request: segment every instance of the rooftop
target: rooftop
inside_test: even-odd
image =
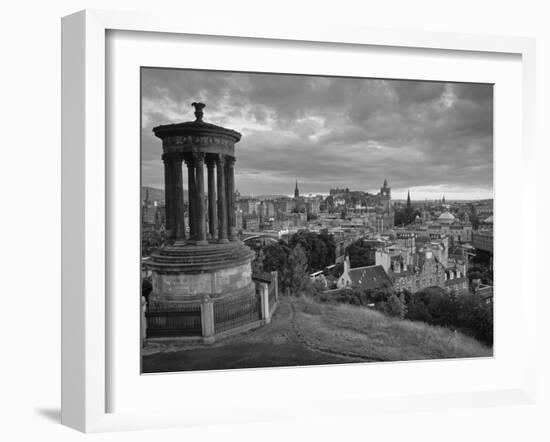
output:
[[[381,265],[374,265],[372,266],[367,266],[350,269],[349,274],[352,281],[352,286],[367,289],[377,289],[391,286],[392,282]]]
[[[438,218],[439,221],[454,221],[455,217],[451,213],[446,211],[447,212],[442,213]]]

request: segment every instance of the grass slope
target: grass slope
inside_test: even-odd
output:
[[[341,304],[322,304],[308,298],[302,297],[296,301],[295,306],[299,320],[297,322],[309,341],[322,347],[328,346],[346,352],[381,361],[391,361],[492,356],[492,349],[472,338],[446,328],[433,326],[422,323],[388,317],[381,313],[367,308]]]
[[[450,330],[421,323],[395,319],[366,308],[340,304],[324,304],[305,297],[283,297],[271,323],[258,329],[220,340],[211,345],[183,343],[177,340],[147,344],[143,350],[143,372],[158,372],[308,365],[358,362],[395,361],[492,356],[492,350],[473,339]]]

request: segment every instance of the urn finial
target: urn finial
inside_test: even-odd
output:
[[[196,121],[201,122],[203,121],[203,109],[206,105],[204,103],[198,102],[193,102],[192,105],[193,106],[195,107],[195,112],[194,112],[196,119]]]

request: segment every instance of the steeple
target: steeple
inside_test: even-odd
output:
[[[299,197],[299,195],[298,182],[296,178],[296,183],[294,193],[294,197],[297,198]]]
[[[384,179],[383,187],[385,188],[388,187],[387,179]]]
[[[407,208],[411,208],[410,190],[409,189],[407,196]]]

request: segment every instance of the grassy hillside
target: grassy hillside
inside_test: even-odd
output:
[[[492,356],[492,350],[474,339],[457,332],[445,328],[432,326],[419,322],[415,322],[388,317],[381,313],[367,308],[341,304],[333,305],[319,303],[305,297],[295,301],[295,308],[299,318],[298,325],[312,345],[335,348],[341,351],[368,357],[374,360],[385,361]]]
[[[143,350],[143,372],[156,372],[285,366],[392,361],[492,356],[492,350],[473,339],[447,329],[410,321],[394,319],[367,308],[340,304],[335,305],[319,303],[307,297],[283,297],[270,324],[248,332],[220,340],[211,345],[182,343],[177,341],[148,343]]]

